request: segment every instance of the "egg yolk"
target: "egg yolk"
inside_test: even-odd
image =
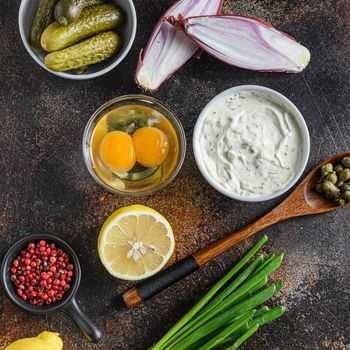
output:
[[[166,159],[168,155],[169,149],[169,142],[167,137],[164,132],[154,127],[142,127],[135,131],[132,137],[133,138],[137,162],[146,167],[156,167],[161,165]]]
[[[102,140],[99,146],[99,155],[101,160],[105,167],[112,171],[128,171],[132,169],[136,163],[136,159],[134,147],[132,137],[128,133],[120,131],[113,131],[106,134]]]

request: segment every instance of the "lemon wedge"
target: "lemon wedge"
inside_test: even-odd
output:
[[[174,250],[175,242],[172,229],[168,221],[160,214],[151,208],[141,205],[131,205],[117,210],[107,219],[102,228],[98,240],[98,251],[101,261],[110,274],[118,278],[126,280],[139,280],[147,278],[159,272],[169,260]]]

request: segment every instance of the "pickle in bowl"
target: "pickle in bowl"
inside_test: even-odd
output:
[[[54,16],[57,21],[62,25],[66,25],[71,22],[75,20],[80,16],[83,9],[90,6],[101,4],[103,3],[103,0],[60,0],[57,4],[54,11]]]
[[[58,0],[40,0],[39,5],[30,30],[29,37],[29,41],[32,46],[36,49],[40,50],[42,49],[40,40],[43,32],[50,23],[54,22],[54,10]]]
[[[124,17],[121,10],[113,4],[103,4],[101,5],[97,5],[83,9],[83,10],[79,18],[65,26],[61,25],[57,21],[49,25],[44,31],[41,38],[41,45],[47,52],[52,52],[61,50],[84,39],[99,33],[115,29],[122,23]]]
[[[77,44],[62,50],[48,54],[45,58],[45,63],[46,67],[54,71],[65,71],[82,67],[98,63],[113,57],[117,53],[121,46],[120,36],[112,31],[101,33],[96,35]]]
[[[136,35],[137,19],[135,7],[132,0],[21,0],[19,8],[18,21],[20,35],[25,48],[36,63],[50,73],[65,79],[80,80],[93,79],[109,72],[122,62],[131,48]],[[75,15],[65,25],[60,24],[55,18],[55,10],[61,6],[61,11],[63,4],[68,12]],[[84,41],[97,35],[112,31],[117,33],[104,36],[99,36],[91,41]],[[78,49],[83,48],[79,55],[75,46],[79,44]],[[93,48],[92,43],[97,43],[97,47]],[[106,48],[101,47],[106,40]]]

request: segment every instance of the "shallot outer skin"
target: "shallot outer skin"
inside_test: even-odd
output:
[[[187,17],[201,15],[210,15],[220,13],[224,0],[179,0],[163,14],[157,23],[144,50],[141,50],[135,75],[135,81],[142,89],[152,92],[156,91],[164,81],[168,79],[184,64],[193,56],[198,52],[198,46],[185,36],[183,33],[166,21],[169,16],[174,16],[183,15]]]
[[[251,70],[270,72],[282,72],[297,73],[303,71],[307,66],[310,60],[310,53],[308,49],[300,44],[293,38],[287,34],[279,31],[270,24],[258,18],[234,15],[217,15],[186,17],[181,14],[177,17],[173,16],[168,17],[168,22],[174,25],[203,50],[220,60],[234,66]]]

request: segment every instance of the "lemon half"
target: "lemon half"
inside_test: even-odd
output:
[[[110,274],[118,278],[126,280],[139,280],[144,279],[153,275],[160,271],[169,260],[174,250],[175,242],[172,229],[168,221],[160,214],[156,211],[143,205],[132,205],[116,210],[105,222],[100,232],[98,240],[98,251],[101,261]]]

